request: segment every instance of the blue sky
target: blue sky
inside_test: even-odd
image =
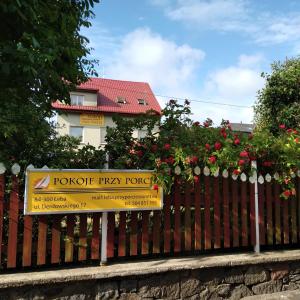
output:
[[[142,1],[134,0],[123,1],[117,0],[102,0],[100,4],[96,5],[94,11],[96,16],[92,21],[93,26],[82,33],[90,39],[90,46],[94,48],[91,56],[99,60],[98,72],[100,77],[148,82],[156,95],[191,99],[193,118],[200,121],[210,117],[218,124],[222,118],[237,122],[251,123],[253,116],[252,106],[256,99],[256,93],[265,84],[260,73],[270,71],[270,63],[300,54],[300,0],[146,0]],[[226,106],[204,103],[198,101],[225,103],[246,107]],[[162,107],[169,97],[157,96]]]

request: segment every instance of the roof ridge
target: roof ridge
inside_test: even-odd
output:
[[[129,83],[127,82],[137,83],[141,83],[149,85],[149,83],[148,82],[140,81],[124,80],[115,79],[107,78],[93,77],[89,77],[89,79],[101,80],[105,80],[118,81],[125,82]],[[87,83],[89,80],[83,83],[83,84]]]

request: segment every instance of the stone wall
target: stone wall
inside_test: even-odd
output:
[[[106,279],[100,279],[64,282],[66,283],[28,285],[11,288],[4,288],[0,289],[0,299],[7,300],[14,299],[57,299],[62,300],[73,299],[120,299],[124,300],[149,299],[240,299],[246,296],[277,292],[287,290],[294,290],[300,288],[300,262],[290,262],[286,263],[279,263],[250,265],[230,267],[218,267],[189,270],[172,271],[156,274],[122,277],[117,277]]]

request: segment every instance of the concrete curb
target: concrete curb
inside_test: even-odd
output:
[[[264,252],[260,254],[250,253],[223,255],[225,254],[215,255],[205,255],[193,257],[189,257],[162,259],[117,263],[101,267],[83,267],[70,269],[63,269],[22,273],[4,274],[0,276],[0,289],[18,287],[29,285],[37,285],[58,283],[91,280],[128,277],[128,276],[147,275],[172,271],[179,271],[211,268],[220,267],[227,267],[247,265],[267,264],[277,262],[288,262],[300,260],[300,250],[287,250],[281,251]]]

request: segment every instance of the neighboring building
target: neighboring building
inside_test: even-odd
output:
[[[90,80],[78,86],[75,91],[70,93],[71,105],[65,104],[59,101],[53,103],[53,107],[58,111],[58,115],[57,119],[59,135],[66,135],[66,134],[80,138],[83,144],[89,144],[96,147],[105,145],[106,127],[112,127],[115,125],[111,117],[115,114],[122,115],[133,119],[137,115],[146,113],[149,110],[155,110],[157,114],[161,114],[161,108],[148,83],[116,80],[97,78],[90,78]],[[142,130],[134,132],[134,137],[140,138],[144,136],[146,132]]]
[[[254,124],[247,124],[240,122],[242,123],[231,123],[232,130],[236,132],[251,133],[253,132],[254,128]]]

